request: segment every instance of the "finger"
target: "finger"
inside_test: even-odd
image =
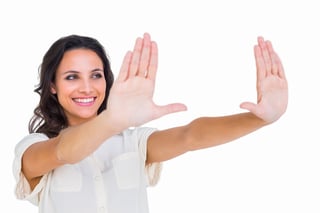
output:
[[[278,65],[276,61],[275,55],[270,41],[266,41],[266,46],[268,50],[270,56],[271,64],[271,74],[276,75],[278,75]]]
[[[240,108],[243,109],[250,111],[254,110],[254,109],[256,106],[256,104],[251,102],[244,102],[240,104]]]
[[[261,52],[263,57],[264,62],[266,71],[266,75],[270,75],[271,73],[271,61],[268,49],[267,48],[266,43],[262,37],[259,37],[258,40],[259,47],[261,48]]]
[[[158,67],[158,50],[157,43],[153,41],[152,43],[151,41],[151,53],[149,65],[147,71],[148,69],[147,77],[152,80],[155,80]]]
[[[284,78],[284,72],[281,60],[280,59],[276,52],[274,50],[271,42],[269,41],[267,42],[267,46],[270,56],[271,56],[272,66],[272,74],[277,75],[282,78]]]
[[[138,39],[137,37],[135,44],[132,56],[131,62],[129,68],[129,77],[131,77],[137,75],[138,68],[140,60],[141,53],[143,45],[143,39],[139,37]]]
[[[257,82],[258,82],[266,77],[266,72],[265,65],[262,54],[260,46],[256,45],[255,44],[254,49],[255,60],[256,66],[257,78]]]
[[[261,118],[262,117],[261,114],[262,114],[260,109],[257,104],[250,102],[244,102],[240,104],[240,108],[242,109],[249,110],[247,111],[251,112],[257,116]]]
[[[129,66],[131,61],[132,56],[132,52],[130,51],[128,51],[125,56],[122,63],[118,76],[116,80],[117,81],[125,81],[128,77],[129,70]]]
[[[141,54],[139,66],[137,73],[138,76],[145,77],[147,73],[148,66],[150,58],[151,41],[150,37],[151,36],[147,33],[144,34],[143,43],[142,52]]]
[[[277,63],[276,61],[277,65],[278,63],[278,76],[283,79],[284,79],[286,78],[285,73],[282,62],[281,61],[281,60],[277,54],[275,52],[276,58]]]
[[[186,105],[185,105],[181,103],[173,103],[171,104],[170,104],[162,106],[158,106],[155,117],[158,118],[159,118],[165,115],[178,112],[184,111],[188,110],[187,109]]]

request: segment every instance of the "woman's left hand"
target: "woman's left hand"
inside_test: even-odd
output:
[[[268,123],[271,123],[279,119],[285,112],[287,108],[288,100],[288,84],[285,75],[283,67],[280,59],[274,50],[270,41],[265,41],[262,37],[258,37],[258,44],[254,46],[254,51],[256,64],[257,74],[257,103],[243,102],[240,107],[248,110],[260,118]]]

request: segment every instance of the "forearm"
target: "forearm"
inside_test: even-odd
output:
[[[248,134],[268,124],[267,123],[249,112],[247,113],[242,113],[228,116],[216,117],[205,117],[199,118],[193,121],[187,126],[186,137],[188,141],[187,143],[190,150],[196,150],[210,147],[226,143],[232,141]]]
[[[75,163],[83,159],[89,155],[93,152],[108,138],[120,132],[120,130],[116,128],[111,119],[109,119],[109,114],[105,111],[98,116],[91,120],[87,122],[77,126],[73,126],[66,129],[61,132],[57,139],[57,156],[59,160],[63,163]]]
[[[188,124],[183,126],[168,129],[154,132],[148,139],[147,163],[160,162],[168,160],[190,151],[212,147],[232,141],[250,133],[268,124],[251,113],[241,113],[235,115],[216,117],[202,117],[194,120]]]

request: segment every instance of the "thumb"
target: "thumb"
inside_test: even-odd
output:
[[[154,115],[158,118],[159,118],[165,115],[178,112],[184,111],[188,110],[187,109],[186,105],[185,105],[181,103],[174,103],[165,105],[161,106],[158,106],[157,110],[156,111],[156,115]]]
[[[249,102],[244,102],[240,104],[240,108],[243,109],[247,110],[255,114],[254,112],[256,111],[257,107],[255,103]]]
[[[262,119],[263,119],[262,116],[263,110],[257,106],[259,105],[251,102],[244,102],[240,104],[240,108],[245,109],[249,111],[258,117]]]

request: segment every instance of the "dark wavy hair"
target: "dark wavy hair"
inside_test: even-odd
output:
[[[106,83],[105,99],[98,110],[98,114],[102,112],[105,109],[110,90],[114,80],[114,77],[110,66],[110,62],[104,48],[96,39],[84,36],[74,35],[68,35],[70,36],[63,37],[54,42],[44,56],[41,64],[39,68],[39,83],[33,91],[40,95],[40,100],[38,105],[34,110],[34,114],[29,122],[29,133],[44,133],[50,138],[57,136],[61,130],[68,126],[68,121],[63,109],[57,99],[57,95],[51,93],[51,86],[55,81],[56,71],[65,53],[70,50],[79,49],[88,49],[94,51],[99,56],[103,63]]]

